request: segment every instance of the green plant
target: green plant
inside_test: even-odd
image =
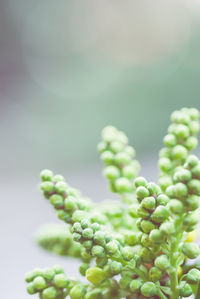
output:
[[[141,166],[135,158],[135,150],[128,144],[128,140],[125,134],[113,127],[106,127],[102,133],[102,140],[97,148],[105,165],[104,173],[109,182],[111,191],[117,193],[122,199],[110,203],[96,204],[81,195],[79,191],[69,186],[61,175],[54,175],[49,169],[41,172],[41,189],[45,197],[53,206],[57,212],[57,217],[65,222],[65,226],[44,227],[38,236],[38,242],[43,248],[63,256],[75,257],[81,259],[80,274],[86,278],[83,282],[67,277],[61,267],[57,266],[47,269],[36,269],[26,275],[28,294],[38,294],[40,299],[62,299],[68,296],[72,299],[130,298],[167,298],[176,299],[193,295],[200,299],[200,262],[188,263],[188,259],[196,259],[200,253],[199,246],[193,242],[193,235],[199,219],[200,181],[200,161],[191,152],[197,145],[197,134],[199,130],[199,112],[195,109],[184,109],[173,113],[171,117],[172,122],[164,139],[164,148],[160,150],[159,163],[160,170],[158,184],[147,182],[145,178],[137,176]]]

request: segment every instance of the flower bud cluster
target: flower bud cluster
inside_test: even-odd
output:
[[[168,129],[168,134],[164,137],[164,141],[165,147],[160,151],[159,166],[161,171],[159,181],[161,188],[165,191],[167,187],[172,184],[172,178],[174,169],[178,166],[183,164],[186,160],[191,150],[192,150],[196,147],[198,143],[197,134],[199,131],[199,111],[193,108],[191,109],[183,108],[183,109],[173,112],[171,116],[172,123]]]
[[[78,243],[73,241],[71,232],[69,230],[65,225],[58,225],[55,224],[51,225],[46,225],[41,228],[37,234],[37,241],[40,246],[44,249],[62,256],[69,256],[79,258],[81,257],[81,245]]]
[[[102,142],[98,146],[98,150],[101,154],[101,158],[105,164],[105,168],[104,172],[105,176],[109,181],[111,191],[119,193],[122,195],[127,193],[131,193],[134,189],[133,180],[137,175],[140,169],[140,166],[137,160],[134,160],[135,152],[134,148],[128,145],[128,139],[126,135],[122,132],[111,126],[107,126],[102,132]]]
[[[27,285],[27,292],[30,294],[34,294],[38,293],[39,294],[41,299],[64,299],[69,292],[70,288],[72,288],[73,284],[65,275],[62,267],[58,265],[57,265],[52,268],[40,269],[36,269],[31,272],[27,273],[25,279],[28,284]]]
[[[90,211],[92,207],[91,201],[87,198],[83,198],[78,190],[72,188],[67,185],[64,179],[61,175],[53,175],[53,172],[49,170],[45,170],[41,172],[41,180],[42,178],[41,189],[46,199],[47,198],[57,211],[58,218],[68,223],[72,223],[78,219],[85,217],[85,212]]]
[[[186,232],[190,232],[194,230],[198,222],[199,218],[197,212],[196,212],[199,207],[200,199],[200,163],[197,157],[193,155],[189,155],[183,167],[180,166],[175,169],[173,177],[173,184],[166,189],[166,193],[170,199],[168,206],[171,212],[178,215],[184,215],[183,223],[183,227]]]

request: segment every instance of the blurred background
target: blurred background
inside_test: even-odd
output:
[[[100,200],[112,197],[108,191],[101,174],[102,167],[95,149],[100,137],[100,132],[105,125],[112,124],[125,131],[136,149],[138,158],[142,165],[141,173],[151,180],[157,178],[157,157],[169,120],[170,114],[173,110],[184,106],[200,108],[200,0],[156,0],[152,1],[142,0],[90,0],[78,1],[61,0],[57,1],[49,0],[0,0],[0,9],[0,161],[1,243],[0,252],[1,260],[0,283],[1,296],[5,299],[20,299],[29,298],[25,291],[24,273],[37,266],[45,267],[61,262],[69,274],[76,275],[78,271],[74,261],[64,260],[43,252],[34,243],[34,232],[43,224],[57,221],[54,211],[42,198],[38,190],[39,174],[43,168],[51,168],[54,172],[64,174],[70,184],[80,189],[95,200]]]

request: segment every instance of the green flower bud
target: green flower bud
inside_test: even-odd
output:
[[[103,257],[105,255],[104,248],[102,246],[96,245],[92,248],[92,256],[99,257]]]
[[[195,195],[192,195],[188,197],[186,201],[188,207],[190,211],[193,211],[199,208],[200,198],[200,197],[199,197]]]
[[[169,200],[168,196],[164,194],[160,194],[157,198],[157,203],[158,207],[160,205],[166,206],[169,201]]]
[[[54,279],[54,283],[56,287],[61,288],[66,288],[68,284],[68,281],[66,275],[61,273],[62,274],[59,274],[55,275]]]
[[[125,243],[131,246],[136,245],[138,241],[138,238],[137,233],[133,232],[131,232],[127,231],[126,233],[125,231]]]
[[[54,189],[54,184],[52,182],[46,181],[42,183],[41,184],[41,190],[47,193],[51,193]]]
[[[111,254],[115,254],[118,250],[118,243],[115,241],[110,241],[110,242],[106,244],[106,248],[109,253]]]
[[[56,299],[56,297],[58,293],[58,291],[52,286],[50,287],[49,287],[42,291],[42,299]]]
[[[196,164],[195,168],[194,166],[191,171],[192,171],[192,174],[194,178],[199,179],[200,179],[200,164],[199,162],[197,166]]]
[[[64,273],[64,272],[63,268],[59,265],[55,265],[53,268],[54,272],[57,274]]]
[[[198,245],[194,243],[184,243],[182,247],[182,251],[184,255],[185,255],[190,259],[194,259],[198,257],[200,253],[200,250]]]
[[[73,299],[83,299],[85,294],[86,294],[86,290],[85,287],[79,284],[76,285],[71,289],[70,294],[70,298]]]
[[[156,282],[161,279],[162,275],[162,272],[159,268],[155,267],[151,267],[150,271],[149,272],[149,279],[154,282]]]
[[[115,162],[120,165],[123,164],[128,164],[130,162],[131,158],[128,154],[124,152],[119,152],[121,153],[117,153],[115,157]]]
[[[193,212],[194,213],[188,213],[184,218],[184,225],[189,226],[193,226],[197,224],[199,220],[199,216],[198,214]]]
[[[135,293],[135,292],[139,291],[142,285],[142,283],[141,279],[134,279],[136,280],[132,280],[130,284],[130,288],[131,292]]]
[[[102,290],[100,289],[95,289],[93,290],[88,292],[88,290],[84,298],[85,299],[103,299]]]
[[[60,181],[56,183],[55,188],[56,192],[57,192],[63,195],[64,194],[66,193],[67,188],[67,184],[65,182],[61,181]]]
[[[72,216],[73,223],[74,222],[79,222],[86,217],[86,215],[84,211],[78,210],[74,212]]]
[[[35,284],[33,282],[31,282],[29,283],[28,284],[26,289],[28,293],[29,294],[31,295],[37,293],[37,291],[35,287]]]
[[[146,282],[142,285],[141,290],[141,292],[143,296],[147,297],[151,297],[156,295],[157,291],[156,285],[152,282]]]
[[[153,254],[152,254],[151,250],[147,249],[149,248],[143,247],[139,252],[139,254],[143,262],[147,263],[151,263],[153,258]]]
[[[163,271],[169,268],[170,266],[169,258],[165,255],[161,255],[156,258],[154,263],[156,267]]]
[[[187,126],[182,124],[178,124],[176,127],[176,129],[175,133],[178,139],[186,139],[189,135],[189,130]]]
[[[105,233],[101,231],[97,231],[94,235],[94,240],[97,244],[101,245],[105,245]]]
[[[130,192],[132,187],[131,184],[131,183],[127,178],[121,177],[123,178],[118,178],[115,182],[115,186],[118,192],[121,193]]]
[[[87,228],[83,230],[82,234],[85,239],[92,239],[93,237],[93,230],[91,228]]]
[[[198,195],[200,195],[200,181],[195,179],[192,179],[188,184],[188,188],[190,193]]]
[[[141,227],[143,231],[143,232],[148,233],[150,233],[155,227],[155,223],[154,225],[151,221],[145,220],[144,219],[141,223]]]
[[[175,189],[173,185],[172,185],[168,187],[167,187],[166,191],[166,195],[169,197],[173,198],[175,194]]]
[[[199,130],[199,122],[195,121],[192,121],[189,126],[189,127],[191,134],[197,134]]]
[[[119,179],[120,173],[119,169],[115,166],[107,166],[104,171],[105,177],[110,180],[116,180],[118,177]]]
[[[43,270],[43,277],[47,280],[52,280],[54,278],[55,274],[54,270],[50,268],[47,268]]]
[[[97,151],[100,153],[102,153],[106,150],[107,146],[107,143],[103,141],[99,143],[97,147]]]
[[[113,141],[112,143],[111,141],[110,148],[114,153],[122,152],[124,148],[124,146],[122,142],[117,141]]]
[[[81,233],[82,233],[82,228],[80,223],[79,222],[75,222],[72,227],[72,232]]]
[[[168,205],[167,205],[172,213],[177,214],[181,214],[183,211],[183,205],[181,201],[174,199],[173,199],[169,201]]]
[[[115,157],[113,153],[109,151],[106,151],[101,154],[101,159],[102,159],[104,163],[109,165],[109,164],[113,163],[114,159],[114,157]]]
[[[96,260],[96,265],[99,267],[104,267],[108,262],[108,258],[106,257],[97,257]]]
[[[199,111],[195,108],[190,108],[189,111],[190,116],[192,120],[198,120],[199,118]]]
[[[48,169],[44,170],[40,173],[40,178],[41,176],[42,181],[52,181],[53,177],[53,172],[50,170],[46,170]]]
[[[150,213],[149,211],[145,209],[140,206],[137,208],[137,212],[138,216],[144,219],[149,219]]]
[[[172,167],[172,163],[170,159],[165,157],[164,157],[160,159],[159,160],[159,165],[160,169],[164,172],[166,172],[170,171],[170,170]]]
[[[141,205],[142,207],[148,210],[154,210],[156,205],[156,201],[154,197],[152,195],[151,197],[147,197],[142,200]]]
[[[136,188],[138,188],[140,186],[146,187],[147,186],[147,182],[145,178],[143,177],[137,177],[134,182]]]
[[[138,206],[135,204],[133,204],[128,207],[128,212],[130,216],[134,218],[138,218],[138,215],[137,210]]]
[[[122,269],[122,264],[121,263],[116,261],[112,261],[110,266],[111,272],[111,273],[116,275],[120,273]]]
[[[176,171],[174,175],[174,179],[176,182],[180,181],[185,183],[189,181],[190,180],[192,176],[190,171],[186,169],[183,169]]]
[[[49,199],[51,204],[56,208],[62,207],[64,202],[64,200],[62,196],[57,194],[53,194]]]
[[[193,168],[194,167],[198,164],[199,160],[198,159],[195,155],[190,155],[187,159],[185,165],[183,166],[189,169]]]
[[[136,167],[134,167],[130,165],[131,166],[127,165],[129,166],[125,166],[122,170],[122,172],[123,176],[129,179],[133,179],[136,175],[137,173],[137,169],[134,168]]]
[[[93,230],[95,232],[99,230],[100,230],[100,225],[97,223],[93,223],[91,226],[91,227]]]
[[[125,289],[129,288],[130,283],[132,279],[130,277],[124,276],[119,280],[119,286],[121,289]]]
[[[101,283],[105,278],[104,273],[102,269],[98,267],[92,267],[94,268],[89,268],[86,272],[86,277],[88,281],[95,285],[97,285]]]
[[[93,241],[91,240],[88,240],[84,241],[82,245],[87,249],[91,249],[93,245]]]
[[[122,249],[122,255],[125,260],[130,261],[134,256],[134,251],[132,247],[126,246],[123,248]]]
[[[60,181],[65,181],[64,177],[61,175],[56,175],[53,177],[53,181],[56,183]]]
[[[187,158],[188,152],[186,148],[184,146],[180,145],[176,145],[173,149],[172,152],[173,158],[177,160],[185,160]]]
[[[197,269],[191,269],[187,274],[186,278],[187,282],[193,285],[194,284],[195,284],[199,283],[200,279],[200,271]]]
[[[187,283],[183,282],[181,284],[180,292],[180,296],[187,297],[191,296],[193,294],[191,286]]]
[[[90,265],[87,263],[82,263],[79,268],[79,271],[82,276],[85,276],[86,274],[87,269],[89,269]]]
[[[150,182],[147,184],[147,188],[150,194],[150,195],[154,195],[154,194],[158,195],[162,192],[161,191],[160,187],[156,184],[152,182]]]
[[[162,206],[158,206],[151,216],[152,220],[157,223],[160,223],[167,219],[169,215],[168,209],[166,207]]]
[[[165,145],[168,147],[174,147],[176,144],[177,143],[176,138],[173,134],[168,134],[164,137],[164,141],[163,139]]]
[[[165,191],[170,185],[171,187],[172,181],[172,180],[170,176],[166,176],[166,175],[164,176],[159,178],[159,184],[161,188],[161,189]]]
[[[73,233],[72,238],[73,236],[73,240],[76,242],[79,242],[81,238],[81,234],[77,233]]]
[[[73,211],[75,209],[76,205],[74,198],[70,196],[70,197],[65,198],[64,205],[65,209],[68,211]]]
[[[139,186],[136,190],[136,194],[138,199],[140,200],[144,198],[149,196],[149,192],[147,188],[143,186]]]
[[[159,228],[161,232],[169,236],[173,234],[174,232],[175,234],[175,230],[174,225],[172,222],[165,222],[161,224],[160,228]]]
[[[41,290],[45,288],[46,288],[47,284],[45,280],[42,276],[39,276],[37,277],[33,280],[34,286],[37,290]]]
[[[145,234],[142,234],[141,240],[141,244],[146,247],[151,247],[153,245],[152,242],[151,240],[150,242],[149,236],[150,235],[148,235],[144,233]]]
[[[196,137],[195,136],[191,136],[186,140],[185,145],[187,148],[187,149],[191,151],[192,150],[196,148],[198,144],[198,141]]]
[[[163,241],[164,237],[162,233],[159,229],[153,229],[150,233],[149,237],[150,241],[156,244],[161,244]]]
[[[177,183],[174,187],[174,193],[175,197],[180,198],[184,197],[188,194],[188,190],[185,184],[181,183]]]
[[[109,126],[105,127],[102,131],[102,139],[106,142],[110,142],[114,141],[117,137],[117,133],[118,133],[117,129],[113,126]]]

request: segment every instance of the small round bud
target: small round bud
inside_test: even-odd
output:
[[[195,284],[199,283],[200,279],[200,272],[199,270],[194,268],[195,269],[191,269],[187,274],[186,278],[187,282],[193,285],[194,284]]]
[[[149,192],[147,188],[143,186],[139,186],[136,190],[136,194],[138,199],[141,200],[139,199],[144,199],[144,198],[149,196]]]
[[[187,149],[191,151],[192,150],[196,148],[198,144],[198,140],[195,136],[191,136],[186,140],[185,145],[187,148]]]
[[[41,176],[42,181],[52,181],[53,177],[53,172],[50,170],[46,170],[48,169],[44,170],[40,173],[40,178]]]
[[[73,197],[70,196],[65,198],[64,206],[67,211],[73,211],[75,209],[76,205],[75,201]],[[58,196],[60,196],[59,194]]]
[[[166,206],[169,201],[169,200],[168,196],[164,194],[160,194],[157,198],[157,203],[158,207],[160,205]]]
[[[73,299],[83,299],[86,293],[86,290],[84,286],[79,284],[76,284],[70,291],[70,298]]]
[[[188,214],[184,217],[184,225],[189,226],[193,226],[197,224],[199,220],[199,216],[198,214],[193,212],[193,214],[191,211],[190,213],[186,213]]]
[[[195,121],[192,121],[189,126],[189,127],[191,134],[197,134],[199,131],[199,122]]]
[[[118,192],[121,193],[130,192],[132,187],[130,182],[127,178],[121,177],[123,178],[118,178],[115,182],[115,186]]]
[[[137,233],[128,231],[125,233],[125,243],[128,245],[132,246],[137,244],[138,240],[138,238]]]
[[[41,290],[45,288],[46,288],[47,284],[45,280],[42,276],[40,276],[36,277],[33,281],[34,285],[37,290]]]
[[[172,213],[177,214],[181,214],[183,211],[183,205],[181,201],[174,199],[173,199],[169,201],[168,205],[167,205]]]
[[[170,176],[165,176],[167,175],[160,177],[159,180],[159,184],[161,188],[161,189],[165,191],[167,188],[171,186],[172,182],[172,180]]]
[[[147,188],[151,196],[152,195],[156,195],[154,194],[158,195],[162,192],[161,191],[160,187],[156,184],[152,182],[150,182],[147,184]]]
[[[98,267],[92,267],[94,268],[89,268],[86,272],[86,277],[88,281],[95,285],[97,285],[101,283],[104,279],[104,273],[102,269]]]
[[[49,287],[42,291],[42,299],[55,299],[58,293],[58,291],[52,286],[50,287]]]
[[[43,277],[47,280],[52,280],[54,278],[55,274],[54,270],[50,268],[45,268],[47,269],[44,269],[43,273]]]
[[[99,257],[103,257],[105,255],[104,248],[102,246],[96,245],[92,248],[92,256]]]
[[[160,159],[159,160],[159,166],[162,171],[166,172],[170,171],[170,170],[172,167],[172,163],[170,159],[165,157],[164,157]]]
[[[174,176],[174,180],[178,182],[179,181],[186,183],[187,182],[191,179],[192,176],[190,171],[186,169],[182,169],[180,170],[175,172]]]
[[[169,197],[173,198],[175,194],[175,189],[173,185],[172,185],[168,187],[167,187],[166,191],[166,195]]]
[[[82,234],[85,239],[92,239],[93,237],[93,230],[91,228],[87,228],[83,230]]]
[[[199,208],[200,199],[199,196],[193,195],[192,195],[188,197],[186,201],[188,207],[190,211],[193,211]]]
[[[53,181],[56,183],[60,181],[65,181],[64,177],[61,175],[54,175],[53,177]]]
[[[194,243],[184,243],[182,249],[182,251],[184,254],[185,255],[190,259],[194,259],[198,257],[200,253],[200,250],[198,245]]]
[[[182,124],[178,124],[176,127],[175,133],[178,139],[186,139],[189,135],[189,130],[187,126]]]
[[[193,167],[191,171],[192,171],[192,174],[195,179],[200,179],[200,163],[199,163],[194,167]]]
[[[67,287],[68,283],[68,281],[66,275],[61,273],[62,274],[59,274],[55,275],[54,279],[54,283],[56,287],[60,288],[64,288]]]
[[[189,169],[193,168],[194,167],[198,164],[199,160],[198,159],[195,155],[190,155],[187,159],[185,165],[183,165]]]
[[[89,269],[90,265],[87,263],[82,263],[79,268],[79,271],[82,276],[85,276],[86,275],[86,271]]]
[[[141,227],[144,233],[149,233],[155,228],[155,224],[154,224],[150,221],[146,220],[142,220],[141,225]]]
[[[195,108],[190,108],[189,111],[190,116],[192,120],[198,120],[199,118],[199,111]]]
[[[123,248],[122,249],[122,255],[125,260],[130,261],[134,256],[134,251],[132,247],[126,246]]]
[[[174,194],[177,198],[181,198],[186,196],[188,194],[188,190],[185,184],[181,183],[177,183],[174,187]]]
[[[136,280],[132,280],[130,284],[130,288],[131,292],[135,293],[135,292],[139,291],[142,285],[142,281],[139,279],[134,279]]]
[[[72,232],[80,233],[81,235],[82,231],[82,228],[80,223],[79,222],[75,222],[72,227]]]
[[[91,227],[95,233],[97,231],[100,229],[100,225],[97,223],[92,223]]]
[[[200,195],[200,181],[195,179],[192,179],[188,184],[188,188],[190,193],[198,195]]]
[[[72,238],[73,236],[73,240],[76,242],[79,242],[81,238],[81,234],[77,233],[73,233]]]
[[[156,244],[161,244],[163,241],[164,237],[162,233],[159,229],[153,229],[150,233],[149,237],[150,241],[151,241]]]
[[[142,186],[146,187],[147,183],[146,179],[143,177],[137,177],[134,182],[136,188],[140,186]]]
[[[106,141],[104,142],[111,142],[116,139],[117,135],[117,129],[113,126],[109,126],[105,127],[102,131],[102,139]]]
[[[173,134],[168,134],[164,137],[164,141],[163,139],[165,145],[168,147],[174,147],[176,144],[177,143],[176,138]]]
[[[160,223],[167,219],[169,215],[168,209],[166,207],[162,206],[158,206],[151,216],[152,220],[157,223]]]
[[[152,195],[151,197],[147,197],[142,200],[141,205],[143,208],[150,210],[154,210],[156,205],[156,201],[154,197]]]
[[[122,171],[123,176],[124,176],[129,179],[132,179],[136,176],[137,172],[137,168],[136,170],[134,167],[130,165],[131,166],[127,165],[129,166],[125,166]]]
[[[174,224],[171,222],[165,222],[161,224],[160,228],[159,228],[161,232],[165,234],[170,236],[171,235],[174,233],[175,233],[175,231]]]
[[[114,160],[114,154],[113,153],[109,151],[106,151],[101,154],[101,158],[105,164],[111,164]]]
[[[91,249],[93,245],[93,241],[91,240],[88,240],[84,241],[82,245],[87,249]]]
[[[131,159],[129,155],[127,153],[123,152],[120,152],[116,154],[115,158],[115,162],[119,165],[123,164],[127,164],[129,163]]]
[[[116,261],[112,261],[110,266],[111,272],[111,273],[116,275],[120,273],[122,269],[122,264],[121,263]]]
[[[29,294],[31,295],[37,293],[37,291],[35,287],[35,284],[33,282],[31,282],[29,283],[28,284],[26,289],[28,293]]]
[[[151,263],[153,258],[153,254],[152,253],[148,248],[144,247],[139,251],[139,254],[143,262],[147,263]]]
[[[99,267],[104,267],[108,262],[108,258],[106,257],[97,257],[96,260],[96,265]]]
[[[119,179],[120,173],[119,169],[115,166],[107,166],[104,171],[104,174],[107,179],[112,180],[116,180],[118,177]]]
[[[97,231],[94,235],[94,240],[97,244],[101,245],[105,245],[105,233],[101,231]]]
[[[74,212],[72,216],[73,223],[74,222],[79,222],[86,217],[86,215],[84,211],[78,210]]]
[[[142,285],[141,290],[141,292],[143,296],[147,297],[151,297],[156,295],[157,291],[156,285],[152,282],[146,282]]]
[[[109,253],[114,254],[118,251],[118,243],[115,241],[110,241],[110,242],[106,244],[106,248]]]
[[[60,181],[56,183],[55,188],[56,192],[57,192],[63,195],[64,194],[66,193],[67,188],[67,184],[65,182],[61,181]]]
[[[161,270],[165,270],[169,268],[170,267],[170,263],[168,257],[165,255],[160,255],[160,256],[156,258],[154,263],[156,267],[160,269]]]
[[[174,159],[179,160],[185,160],[187,158],[188,152],[186,148],[184,146],[180,145],[176,145],[173,149],[172,153],[174,158]]]
[[[138,206],[135,204],[133,204],[128,207],[128,212],[130,216],[134,218],[138,218],[138,215],[137,210]]]
[[[54,272],[57,274],[64,273],[64,272],[63,268],[59,265],[55,265],[53,268]]]
[[[137,212],[138,216],[144,219],[148,219],[150,215],[149,211],[145,209],[140,206],[139,206],[137,210]]]
[[[149,277],[151,281],[156,282],[161,279],[162,275],[162,272],[159,268],[155,267],[151,267],[150,271],[149,272]]]
[[[45,182],[41,183],[41,190],[47,193],[51,193],[54,189],[54,184],[53,183],[48,181],[43,181]]]
[[[187,283],[183,282],[180,289],[180,296],[184,297],[188,297],[192,295],[193,293],[191,286]]]
[[[107,146],[107,143],[103,141],[99,143],[97,147],[97,151],[100,153],[102,153],[106,150]]]
[[[62,207],[64,203],[64,200],[62,196],[57,194],[52,194],[54,195],[51,195],[49,199],[51,204],[56,208]]]

